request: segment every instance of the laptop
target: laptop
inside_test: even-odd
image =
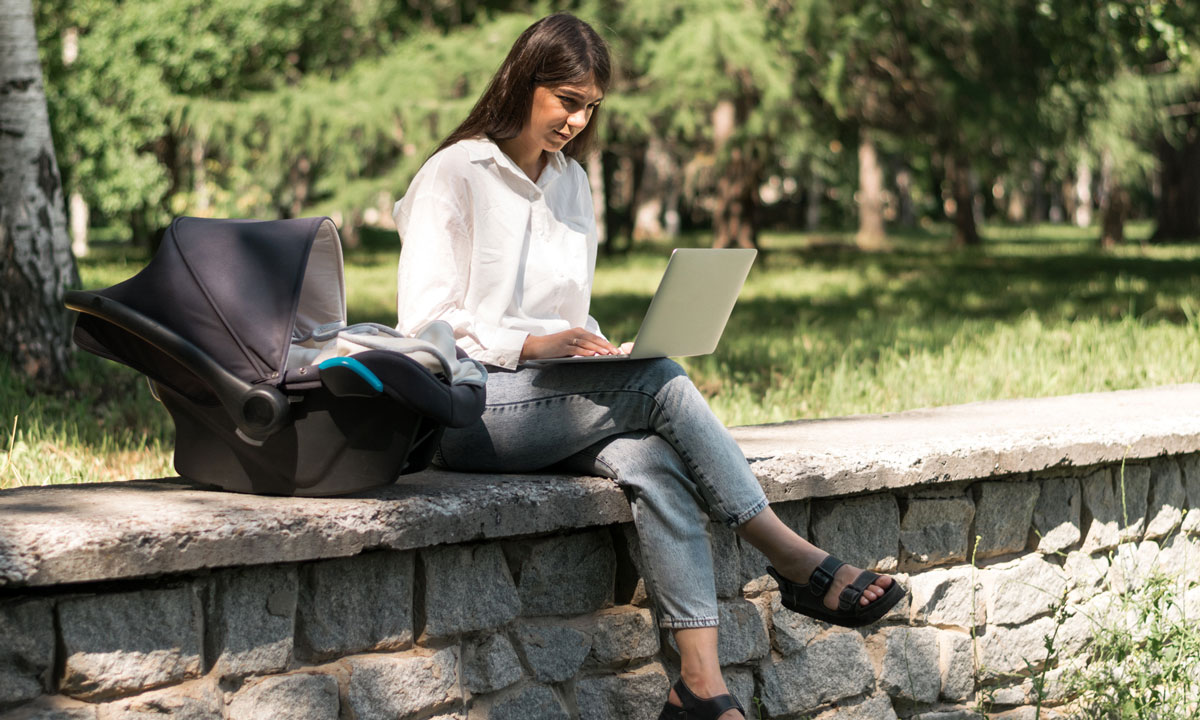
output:
[[[681,357],[711,354],[716,348],[757,252],[753,249],[674,249],[629,354],[622,355],[573,356],[529,361],[528,365],[545,365],[565,363],[614,362],[667,357]]]

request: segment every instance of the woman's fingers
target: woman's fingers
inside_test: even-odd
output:
[[[617,348],[600,336],[579,328],[567,332],[572,336],[569,342],[571,355],[606,355],[619,353]]]

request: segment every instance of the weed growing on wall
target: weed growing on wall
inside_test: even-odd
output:
[[[1076,706],[1081,717],[1130,720],[1182,720],[1200,716],[1200,629],[1186,611],[1185,592],[1198,586],[1196,582],[1184,583],[1156,571],[1139,587],[1124,596],[1107,623],[1096,629],[1088,662],[1067,679],[1072,694],[1077,696]]]

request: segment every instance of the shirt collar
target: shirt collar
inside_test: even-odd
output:
[[[490,160],[524,180],[529,181],[528,177],[512,159],[502,151],[494,141],[487,137],[470,139],[461,142],[466,146],[469,159],[474,162],[486,161]],[[544,189],[555,179],[565,172],[567,165],[567,159],[561,151],[557,151],[549,155],[547,164],[536,183],[537,187]]]

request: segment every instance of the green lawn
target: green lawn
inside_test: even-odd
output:
[[[1200,380],[1195,358],[1200,346],[1200,246],[1126,247],[1103,253],[1094,247],[1094,231],[1043,226],[987,229],[982,250],[948,251],[948,229],[894,236],[890,252],[862,253],[843,235],[769,234],[716,355],[684,361],[691,375],[727,425],[899,410],[983,400],[1143,387]],[[69,390],[61,394],[35,394],[0,367],[0,486],[170,475],[171,424],[137,374],[83,354]],[[669,253],[669,245],[649,245],[620,258],[600,258],[592,311],[612,340],[632,339]],[[351,321],[394,322],[396,244],[392,233],[367,234],[366,247],[348,254],[346,271]],[[80,265],[85,287],[105,287],[137,271],[145,257],[120,246],[104,246]],[[704,244],[706,236],[686,237],[679,244]],[[1149,227],[1134,226],[1130,235],[1143,238]]]

